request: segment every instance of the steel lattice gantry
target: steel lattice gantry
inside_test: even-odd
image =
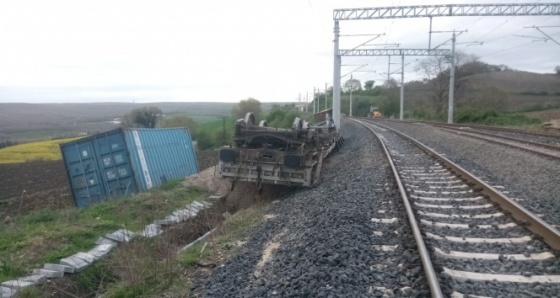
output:
[[[369,53],[374,54],[376,50],[360,50],[356,49],[339,51],[339,21],[350,20],[366,20],[385,19],[408,18],[436,17],[473,16],[537,16],[560,15],[560,3],[501,3],[495,4],[455,4],[433,5],[403,6],[363,8],[339,9],[333,10],[334,28],[334,60],[333,83],[333,117],[336,125],[340,128],[340,76],[341,56],[364,56]],[[450,91],[450,111],[452,111],[452,94]],[[452,112],[449,117],[448,121],[452,122]],[[431,51],[428,49],[420,51]]]
[[[404,106],[404,56],[451,56],[451,51],[447,49],[356,49],[346,50],[344,49],[339,51],[338,57],[347,56],[352,56],[356,57],[363,56],[401,56],[401,62],[403,70],[401,72],[400,104],[399,120],[403,120]],[[334,101],[333,103],[333,116],[334,114]]]
[[[520,3],[518,4],[457,4],[435,5],[406,6],[394,7],[363,8],[347,9],[334,9],[333,14],[334,20],[355,20],[378,19],[406,18],[425,17],[464,16],[527,16],[556,15],[560,14],[560,3]]]
[[[450,56],[450,50],[446,49],[360,49],[344,50],[338,50],[338,55],[343,56],[406,56]]]
[[[403,120],[404,108],[404,56],[451,56],[451,51],[447,49],[355,49],[347,50],[343,49],[338,51],[338,57],[347,56],[352,56],[356,57],[361,56],[401,56],[401,62],[403,70],[401,72],[400,104],[399,120]],[[333,117],[335,109],[334,106],[334,95],[333,98]],[[336,124],[336,117],[335,122]]]

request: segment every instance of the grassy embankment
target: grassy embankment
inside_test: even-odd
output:
[[[542,124],[540,120],[535,118],[530,117],[522,113],[509,113],[497,111],[492,109],[459,108],[455,114],[456,123],[473,123],[489,125],[510,126],[537,127]]]
[[[20,163],[35,160],[58,160],[62,159],[59,144],[76,140],[82,137],[77,137],[73,138],[42,141],[22,144],[21,144],[0,149],[0,164],[15,163]]]
[[[161,219],[174,211],[183,207],[194,200],[203,198],[208,194],[194,187],[183,187],[179,181],[170,181],[168,184],[133,197],[128,197],[109,201],[81,209],[70,208],[58,210],[52,210],[46,209],[34,211],[25,215],[5,219],[5,224],[0,226],[0,282],[21,276],[33,268],[41,267],[44,262],[56,262],[61,258],[66,257],[79,251],[86,251],[93,248],[95,240],[102,235],[123,228],[137,232],[142,230],[144,226],[157,219]]]
[[[178,253],[177,246],[172,244],[176,240],[168,232],[152,239],[142,238],[137,238],[125,245],[121,245],[112,251],[108,257],[98,261],[80,273],[56,280],[42,286],[25,289],[22,296],[27,297],[55,297],[61,293],[65,293],[69,297],[87,296],[94,297],[102,294],[106,297],[186,297],[196,279],[200,277],[198,270],[216,266],[220,264],[238,252],[244,245],[252,227],[263,220],[264,202],[240,211],[229,220],[219,225],[211,236],[199,242],[182,252]]]

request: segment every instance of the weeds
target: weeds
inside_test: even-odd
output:
[[[201,278],[197,267],[213,267],[230,257],[243,246],[252,226],[263,219],[262,212],[265,204],[260,203],[254,206],[240,211],[228,221],[222,222],[222,210],[226,206],[217,204],[203,212],[197,218],[166,229],[165,233],[157,237],[151,238],[138,237],[113,249],[109,256],[87,268],[79,274],[63,277],[29,290],[30,294],[24,297],[97,297],[101,295],[105,297],[183,297],[189,295],[194,278]],[[178,253],[182,246],[193,241],[215,226],[215,232],[205,241],[200,241],[185,251]],[[89,210],[90,215],[99,215],[105,212],[116,212],[119,208],[106,207]],[[171,199],[163,194],[159,194],[159,199],[168,200]],[[65,217],[73,218],[74,214],[66,211]],[[199,190],[183,190],[183,192],[199,193]],[[183,189],[178,186],[175,191]],[[79,210],[75,216],[80,217]]]
[[[10,264],[7,260],[3,260],[0,264],[0,279],[9,279],[21,276],[25,273],[21,268],[15,267]]]
[[[34,267],[38,267],[47,262],[54,262],[80,251],[87,251],[93,247],[97,238],[107,233],[123,228],[135,231],[139,231],[154,220],[163,218],[172,212],[183,207],[206,193],[194,187],[183,187],[180,182],[176,181],[167,186],[167,190],[159,188],[131,197],[104,202],[81,209],[74,208],[57,210],[47,209],[33,211],[26,215],[12,218],[12,223],[0,225],[0,260],[14,260],[9,264],[10,270],[2,269],[0,276],[0,282],[20,276],[24,272]]]
[[[251,227],[261,221],[262,215],[263,205],[259,205],[239,211],[236,215],[222,225],[217,228],[212,240],[208,241],[202,241],[193,245],[180,254],[180,260],[185,266],[190,267],[200,264],[200,260],[211,261],[217,256],[228,257],[234,254],[240,247],[242,240],[248,236]]]
[[[180,185],[181,187],[181,179],[174,179],[166,182],[162,185],[160,187],[161,190],[165,191],[169,191],[178,188]]]

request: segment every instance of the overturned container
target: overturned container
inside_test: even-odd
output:
[[[60,145],[74,202],[77,207],[83,207],[113,198],[136,194],[162,184],[171,179],[177,179],[198,173],[198,165],[190,134],[187,128],[146,129],[138,128],[120,128]]]

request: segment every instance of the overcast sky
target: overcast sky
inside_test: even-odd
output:
[[[110,101],[133,102],[182,101],[206,101],[233,102],[252,97],[264,102],[296,100],[299,94],[311,93],[314,87],[324,88],[325,83],[332,83],[333,55],[332,10],[338,8],[458,3],[490,3],[555,2],[551,1],[483,1],[283,0],[245,0],[115,1],[41,0],[35,1],[0,1],[0,102],[89,102]],[[544,37],[533,26],[560,26],[560,16],[541,16],[537,17],[471,17],[433,18],[433,31],[469,30],[458,37],[457,49],[479,56],[482,61],[493,64],[505,64],[515,69],[549,74],[560,61],[560,46],[552,41],[545,42],[513,35]],[[428,48],[429,18],[369,21],[341,21],[341,34],[385,34],[370,43],[379,44],[399,43],[401,48]],[[343,67],[343,75],[364,64],[368,64],[352,75],[361,81],[374,80],[380,84],[386,77],[388,62],[386,57],[342,58]],[[416,58],[411,57],[406,59],[405,80],[420,79],[414,68]],[[341,48],[352,48],[368,40],[363,37],[342,37]],[[432,36],[432,45],[439,45],[451,37],[450,33],[439,33]],[[560,42],[560,27],[541,29]],[[475,41],[484,45],[463,44]],[[399,65],[391,65],[392,70],[398,70]],[[448,43],[441,48],[451,48]]]

